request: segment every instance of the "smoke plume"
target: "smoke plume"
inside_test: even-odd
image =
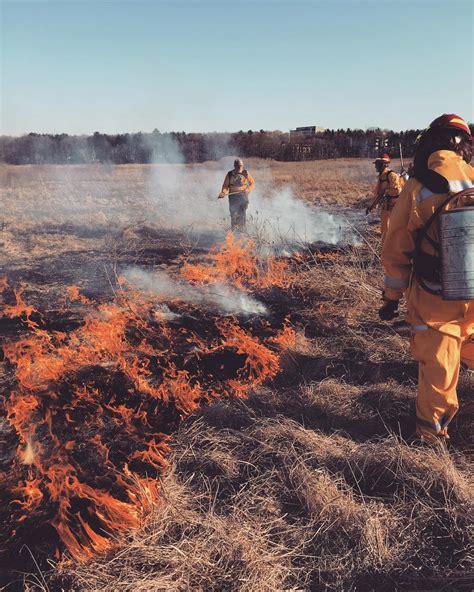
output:
[[[268,312],[265,306],[247,294],[234,287],[222,284],[214,284],[207,286],[196,286],[181,282],[171,277],[165,272],[161,270],[149,272],[137,267],[128,267],[123,271],[123,275],[130,284],[144,291],[155,294],[163,299],[179,300],[203,306],[207,305],[216,309],[225,314],[237,314],[247,316],[264,315]]]
[[[156,164],[153,168],[147,186],[149,220],[164,228],[172,228],[200,233],[214,233],[217,239],[222,238],[229,226],[228,198],[217,200],[226,172],[232,168],[233,158],[225,158],[218,162],[211,162],[199,165]],[[247,231],[252,238],[257,238],[263,243],[277,245],[288,244],[293,245],[320,242],[333,245],[342,244],[352,244],[357,242],[356,236],[346,218],[339,215],[308,204],[297,198],[290,186],[276,187],[269,168],[259,166],[258,170],[249,172],[256,178],[256,189],[249,195],[250,203],[247,213],[248,222]],[[171,153],[172,161],[176,162],[178,146],[173,146]]]

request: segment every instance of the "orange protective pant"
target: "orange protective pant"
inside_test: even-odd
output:
[[[435,328],[425,325],[414,327],[414,332],[412,338],[412,354],[419,363],[419,372],[418,393],[416,404],[417,434],[424,439],[433,441],[440,437],[448,437],[447,430],[448,425],[459,408],[456,389],[458,381],[461,360],[474,370],[474,320],[471,318],[443,324]]]

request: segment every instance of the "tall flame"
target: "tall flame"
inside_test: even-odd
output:
[[[188,281],[198,283],[230,283],[243,290],[248,290],[256,287],[263,289],[273,287],[290,288],[294,280],[294,276],[285,260],[279,260],[275,257],[269,256],[260,260],[256,253],[255,244],[252,240],[245,241],[236,239],[230,231],[226,237],[225,243],[219,247],[212,250],[206,258],[206,264],[196,264],[186,263],[181,270],[182,276]]]

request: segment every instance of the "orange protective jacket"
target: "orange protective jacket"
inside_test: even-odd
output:
[[[378,180],[374,190],[374,197],[377,198],[385,194],[389,198],[396,198],[399,196],[401,189],[401,184],[399,175],[390,169],[386,169],[379,174]],[[381,201],[381,209],[384,210],[392,209],[395,203],[395,199],[390,199]]]
[[[405,292],[407,303],[407,321],[412,325],[411,352],[419,366],[418,389],[416,404],[416,423],[418,436],[425,440],[434,441],[441,437],[448,437],[448,426],[458,410],[457,386],[461,360],[474,370],[474,300],[446,301],[436,293],[432,293],[422,287],[413,273],[412,256],[415,249],[417,230],[423,228],[434,212],[446,200],[447,194],[434,194],[417,180],[413,178],[408,180],[394,208],[382,251],[382,264],[386,273],[384,295],[388,299],[400,299]],[[428,160],[428,167],[449,180],[450,191],[456,193],[473,186],[474,169],[453,151],[441,150],[432,154]],[[439,224],[433,223],[426,233],[435,243],[439,243]],[[428,255],[439,256],[428,240],[423,240],[421,250]],[[431,288],[437,290],[441,286],[422,280]],[[461,204],[469,203],[473,199],[466,196]],[[458,206],[451,202],[446,209]],[[423,270],[428,273],[426,261]]]
[[[255,185],[255,181],[248,171],[244,169],[242,172],[237,172],[233,170],[228,172],[224,180],[222,188],[221,194],[234,193],[249,192],[253,190]]]
[[[446,199],[446,195],[434,194],[414,178],[409,178],[396,204],[391,216],[390,226],[382,250],[382,265],[385,271],[384,296],[389,299],[399,300],[406,291],[408,310],[407,321],[412,324],[445,322],[464,315],[466,306],[471,309],[471,313],[474,317],[474,303],[470,301],[463,302],[455,301],[443,301],[440,296],[432,295],[420,288],[415,280],[411,281],[412,273],[412,255],[415,249],[416,231],[422,228],[439,205]],[[451,191],[459,192],[474,185],[474,168],[463,161],[462,157],[451,151],[441,149],[429,156],[428,167],[445,177],[449,182]],[[433,224],[428,231],[428,236],[439,243],[437,224]],[[434,248],[425,240],[422,248],[428,255],[436,255]]]

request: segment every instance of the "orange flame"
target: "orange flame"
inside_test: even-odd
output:
[[[281,330],[274,336],[269,338],[269,342],[274,343],[279,346],[282,350],[295,348],[296,342],[296,333],[294,329],[287,320],[285,324]]]
[[[31,315],[35,311],[34,307],[25,303],[22,297],[24,292],[25,287],[23,284],[19,289],[15,289],[14,292],[16,303],[15,305],[5,305],[3,309],[4,315],[10,317],[18,317],[25,316],[27,321]],[[8,284],[4,283],[3,286],[2,292]]]
[[[156,314],[154,297],[138,292],[120,281],[117,299],[109,304],[94,304],[73,286],[66,289],[69,301],[82,303],[88,310],[81,325],[68,333],[44,330],[40,315],[37,323],[30,319],[35,309],[23,301],[23,286],[15,292],[16,306],[5,307],[7,316],[22,316],[29,330],[28,335],[4,346],[4,356],[15,368],[17,389],[4,398],[7,419],[18,435],[16,470],[23,475],[13,492],[23,521],[44,502],[52,502],[56,508],[52,523],[64,545],[75,559],[84,560],[112,546],[111,533],[138,527],[143,512],[159,499],[159,484],[140,470],[160,472],[166,466],[170,435],[158,428],[164,409],[172,409],[175,417],[183,418],[192,413],[204,402],[227,393],[243,397],[266,380],[274,378],[280,369],[280,357],[274,346],[283,349],[291,346],[294,335],[289,325],[264,341],[239,325],[236,320],[213,319],[213,333],[198,335],[188,328],[169,325]],[[242,288],[290,285],[291,275],[284,261],[270,260],[263,265],[257,260],[252,243],[240,243],[229,234],[222,250],[211,253],[209,266],[184,266],[182,273],[193,281],[215,282],[229,281]],[[203,373],[194,374],[183,365],[192,357],[197,360],[217,352],[242,357],[242,364],[233,377],[218,381]],[[93,480],[82,463],[83,455],[77,443],[79,432],[88,434],[83,445],[89,447],[95,464],[101,466],[101,474]],[[126,454],[108,445],[104,439],[109,430],[120,430],[131,449]],[[120,381],[105,394],[93,381],[101,374],[121,376]],[[90,380],[79,377],[89,368],[93,368]]]
[[[254,288],[266,289],[274,286],[284,288],[290,288],[294,281],[294,275],[289,268],[288,262],[284,260],[279,260],[272,256],[259,260],[255,251],[255,245],[253,241],[236,240],[230,231],[226,237],[225,243],[218,249],[212,250],[206,258],[208,264],[195,264],[185,263],[181,270],[181,276],[192,283],[230,283],[243,290]]]
[[[81,294],[78,286],[68,286],[66,289],[67,296],[71,302],[77,301],[82,303],[85,304],[92,304],[92,301],[85,296]]]

